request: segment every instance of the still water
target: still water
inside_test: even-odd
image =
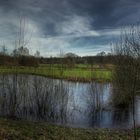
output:
[[[27,75],[0,75],[0,116],[7,116],[21,118],[34,121],[44,121],[59,124],[75,127],[92,128],[92,127],[97,128],[127,128],[132,127],[132,112],[130,107],[123,109],[113,107],[112,98],[113,95],[112,90],[112,85],[109,83],[104,84],[100,83],[89,83],[69,82],[61,80],[52,79],[39,76]],[[136,121],[138,126],[140,123],[140,101],[139,97],[136,97]]]

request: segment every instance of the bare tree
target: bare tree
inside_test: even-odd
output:
[[[131,105],[132,109],[133,122],[134,132],[134,139],[136,140],[137,138],[136,129],[135,110],[135,98],[138,93],[140,86],[140,31],[138,26],[133,26],[126,30],[126,29],[122,31],[122,35],[121,36],[120,41],[113,46],[113,53],[115,56],[115,67],[113,77],[114,81],[115,97],[114,95],[115,103],[117,105],[122,107],[126,106]]]
[[[12,94],[10,94],[10,104],[9,102],[10,110],[10,117],[13,117],[13,119],[16,115],[15,114],[17,110],[18,102],[17,98],[18,100],[18,56],[16,52],[17,50],[18,49],[22,47],[24,47],[29,43],[30,39],[29,37],[27,40],[26,35],[27,33],[26,22],[25,18],[21,17],[20,17],[19,21],[19,25],[17,35],[15,41],[15,49],[14,53],[15,51],[14,58],[16,63],[14,68],[15,70],[15,72],[13,76],[12,77],[13,84],[11,88],[10,86],[10,92],[11,90]]]
[[[35,57],[39,58],[40,56],[40,52],[37,50],[34,55]]]
[[[63,50],[60,50],[60,66],[59,67],[61,79],[63,77],[64,71],[64,60],[63,62],[64,58],[64,54]]]
[[[4,43],[2,46],[1,44],[1,53],[2,55],[6,55],[7,53],[7,49]]]

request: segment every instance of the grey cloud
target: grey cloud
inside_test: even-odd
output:
[[[95,49],[99,51],[101,49],[107,50],[109,42],[116,39],[120,34],[120,28],[125,25],[133,24],[139,22],[140,12],[140,0],[0,0],[0,39],[3,40],[10,46],[11,41],[15,39],[15,35],[18,29],[19,16],[23,16],[27,18],[27,21],[29,25],[29,33],[31,30],[35,30],[32,36],[32,40],[29,47],[34,51],[40,47],[41,52],[45,55],[49,54],[49,50],[53,55],[57,52],[54,51],[63,48],[63,49],[68,51],[69,48],[77,49],[81,50],[87,48],[87,51],[90,50],[88,46],[96,46]]]

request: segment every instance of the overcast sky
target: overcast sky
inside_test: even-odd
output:
[[[25,40],[30,40],[27,46],[32,54],[37,50],[39,50],[43,56],[56,56],[62,51],[65,53],[72,52],[82,56],[85,55],[94,55],[101,51],[110,52],[110,43],[118,38],[120,30],[123,26],[127,26],[131,24],[137,24],[140,20],[140,0],[0,0],[0,38],[1,44],[5,44],[9,51],[15,47],[14,42],[16,39],[17,33],[19,30],[19,17],[23,17],[26,22],[26,33]]]

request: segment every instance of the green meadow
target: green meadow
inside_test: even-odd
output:
[[[12,66],[0,66],[0,73],[11,73],[28,74],[39,75],[54,78],[63,79],[71,81],[89,82],[92,80],[94,80],[100,82],[110,82],[111,80],[111,74],[113,69],[112,66],[104,66],[104,67],[97,65],[89,66],[91,65],[78,64],[73,67],[69,67],[62,65],[58,64],[54,64],[52,65],[46,64],[48,65],[41,65],[38,67],[34,67]]]

